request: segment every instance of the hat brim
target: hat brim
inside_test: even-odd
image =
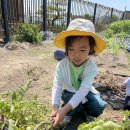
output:
[[[65,41],[66,37],[71,36],[90,36],[94,38],[96,45],[94,48],[97,54],[101,52],[102,52],[106,45],[106,42],[99,37],[93,33],[91,32],[87,32],[76,30],[72,30],[68,31],[63,31],[57,35],[54,41],[55,46],[58,48],[59,48],[63,49],[65,46]]]

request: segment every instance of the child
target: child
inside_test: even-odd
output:
[[[126,110],[130,110],[130,77],[124,81],[124,84],[126,88],[126,95],[124,109]]]
[[[79,19],[72,20],[69,25],[66,31],[61,32],[55,39],[54,43],[55,43],[56,47],[61,48],[61,49],[65,48],[66,52],[66,56],[63,60],[59,61],[57,67],[54,80],[53,82],[52,97],[52,110],[51,117],[55,117],[54,123],[53,124],[53,128],[64,120],[64,117],[66,120],[68,116],[70,120],[71,118],[76,112],[80,110],[81,106],[85,110],[87,114],[94,117],[98,117],[103,111],[106,106],[107,103],[100,98],[99,93],[92,85],[94,78],[97,74],[97,67],[95,63],[90,59],[90,55],[97,54],[101,52],[104,48],[106,44],[103,40],[98,37],[95,33],[94,26],[92,22],[88,20],[77,18]],[[62,96],[63,104],[61,108],[59,108],[60,104],[60,99]]]

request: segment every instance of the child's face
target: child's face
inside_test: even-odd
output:
[[[68,49],[68,56],[71,61],[72,61],[75,66],[80,66],[88,57],[88,55],[90,51],[89,41],[88,37],[81,37],[81,38],[73,43],[72,46],[71,45]]]

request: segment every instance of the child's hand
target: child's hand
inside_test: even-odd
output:
[[[61,108],[56,115],[55,120],[53,126],[54,127],[63,121],[66,115],[66,110],[65,112],[64,108]]]
[[[57,114],[59,109],[55,110],[52,110],[51,115],[51,117],[56,117]]]
[[[54,127],[63,121],[66,115],[72,108],[72,107],[68,102],[65,106],[60,109],[59,110],[56,115],[55,120],[53,126]]]
[[[53,105],[51,115],[51,117],[55,117],[59,109],[59,106],[57,105]]]
[[[55,106],[54,104],[53,109],[50,116],[49,120],[53,123],[54,123],[56,115],[57,115],[59,108],[56,104]]]

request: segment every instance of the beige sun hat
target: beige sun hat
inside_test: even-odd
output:
[[[104,40],[103,40],[95,34],[94,24],[90,21],[85,19],[78,18],[73,20],[72,20],[69,25],[66,31],[63,31],[57,35],[54,41],[55,46],[61,49],[64,49],[65,47],[65,43],[66,37],[71,36],[92,36],[94,38],[96,45],[94,48],[97,54],[101,52],[105,48],[106,44]]]

